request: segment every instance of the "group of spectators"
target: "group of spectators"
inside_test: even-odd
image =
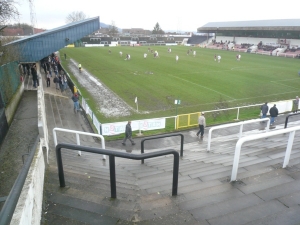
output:
[[[56,89],[58,90],[61,90],[61,92],[64,92],[68,86],[67,79],[67,77],[62,67],[58,56],[53,53],[49,56],[44,58],[41,62],[46,77],[47,87],[50,87],[51,81],[52,76],[53,78],[53,83],[57,84],[56,85]]]
[[[270,123],[270,125],[273,125],[275,121],[275,118],[279,115],[278,110],[275,103],[272,108],[271,106],[270,111],[267,102],[261,106],[261,118],[266,118],[268,111],[269,113],[271,118]],[[295,113],[297,113],[299,106],[299,98],[297,95],[296,97],[293,101],[293,107],[292,111]]]
[[[29,76],[32,75],[33,85],[36,89],[38,85],[39,87],[39,82],[37,72],[36,65],[35,63],[31,64],[29,63],[25,63],[27,64],[22,64],[22,66],[20,67],[22,75],[23,76],[27,76],[25,75]]]

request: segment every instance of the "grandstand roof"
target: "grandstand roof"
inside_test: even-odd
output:
[[[83,20],[67,24],[63,26],[49,30],[20,39],[14,41],[7,44],[8,45],[17,46],[21,50],[19,62],[34,62],[38,61],[56,51],[64,47],[69,44],[73,43],[85,36],[99,29],[100,27],[99,17],[94,17]]]
[[[300,19],[283,19],[279,20],[264,20],[244,21],[240,21],[218,22],[210,22],[201,27],[197,28],[198,32],[215,32],[223,30],[233,30],[231,31],[238,30],[264,30],[268,31],[272,30],[291,31],[300,31]]]

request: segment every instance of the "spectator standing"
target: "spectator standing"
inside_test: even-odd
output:
[[[68,85],[68,83],[66,74],[63,74],[62,77],[63,91],[67,89]]]
[[[274,104],[274,106],[270,108],[269,112],[271,117],[270,125],[274,125],[273,124],[275,121],[275,117],[279,116],[278,115],[278,109],[276,108],[276,104]]]
[[[38,85],[39,87],[39,82],[36,69],[34,64],[33,66],[32,64],[31,68],[31,72],[33,81],[33,85],[36,89]]]
[[[132,145],[136,145],[135,144],[132,138],[132,134],[131,121],[128,121],[128,122],[125,129],[125,137],[122,143],[122,145],[126,145],[126,140],[129,139],[132,144]]]
[[[50,75],[48,71],[47,70],[46,79],[47,87],[50,87]]]
[[[269,110],[269,108],[267,104],[267,102],[261,106],[261,118],[266,118],[266,116]]]
[[[47,68],[46,63],[47,62],[43,61],[42,66],[44,70],[45,74],[47,74]]]
[[[199,137],[199,133],[201,135],[200,138],[203,139],[204,131],[205,126],[206,128],[206,120],[204,115],[206,114],[203,112],[202,112],[198,119],[199,130],[196,135]]]
[[[74,105],[74,111],[76,114],[79,109],[79,96],[77,92],[75,92],[72,97],[72,98]]]
[[[60,80],[58,82],[61,92],[63,92],[63,80],[62,75],[59,75],[58,79]]]
[[[295,100],[294,98],[293,105],[293,112],[296,113],[297,113],[299,105],[299,98],[297,95]]]
[[[57,75],[56,75],[53,80],[53,81],[56,85],[56,89],[59,90],[59,79]]]

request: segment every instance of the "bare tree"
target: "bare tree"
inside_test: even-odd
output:
[[[112,20],[111,25],[109,25],[108,30],[108,34],[112,37],[116,35],[117,33],[118,35],[118,28],[116,26],[114,20],[113,22]]]
[[[158,22],[157,22],[154,28],[153,29],[152,34],[164,34],[165,33],[161,28]]]
[[[18,45],[8,44],[9,43],[14,41],[18,39],[18,37],[2,37],[0,44],[0,65],[3,65],[7,63],[20,60],[20,51],[22,51],[22,49],[18,49]]]
[[[15,6],[17,3],[13,0],[0,0],[0,23],[1,27],[0,28],[0,33],[5,28],[7,23],[12,20],[18,20],[20,15],[16,7]],[[5,47],[5,44],[15,40],[15,38],[5,38],[3,36],[0,42],[0,65],[6,64],[6,63],[18,60],[20,55],[20,50],[15,47],[11,45],[6,45]]]
[[[5,25],[8,21],[13,20],[18,20],[20,15],[16,7],[15,6],[17,3],[13,0],[0,0],[0,23],[1,25]]]
[[[66,18],[66,23],[70,23],[86,19],[87,17],[81,10],[80,12],[78,11],[74,12],[73,12],[69,14]]]

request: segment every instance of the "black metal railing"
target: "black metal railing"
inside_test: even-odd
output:
[[[28,173],[30,167],[36,151],[37,145],[39,140],[39,136],[38,135],[26,161],[23,166],[23,167],[18,176],[6,200],[0,213],[0,224],[2,225],[6,225],[10,224],[11,220],[17,204]]]
[[[289,117],[293,116],[300,115],[300,113],[294,113],[296,114],[291,114],[287,116],[286,117],[284,129],[287,128],[288,121]]]
[[[144,154],[138,155],[134,154],[103,149],[96,148],[77,145],[63,143],[59,143],[56,147],[56,154],[58,170],[59,177],[60,187],[65,187],[65,181],[63,167],[61,151],[62,148],[67,149],[88,152],[105,155],[109,155],[110,180],[111,190],[111,198],[116,198],[116,185],[115,162],[115,157],[125,158],[130,159],[138,160],[157,157],[165,155],[174,154],[173,171],[173,177],[172,192],[172,196],[177,195],[178,184],[179,162],[179,155],[177,151],[171,149],[165,150]]]
[[[179,133],[175,133],[177,134],[172,134],[160,135],[146,138],[142,139],[141,144],[141,152],[143,155],[144,151],[144,143],[146,140],[159,139],[167,137],[177,136],[181,136],[181,142],[180,155],[182,158],[183,154],[183,147],[184,139],[184,135]],[[144,160],[143,158],[141,163],[144,164]]]

